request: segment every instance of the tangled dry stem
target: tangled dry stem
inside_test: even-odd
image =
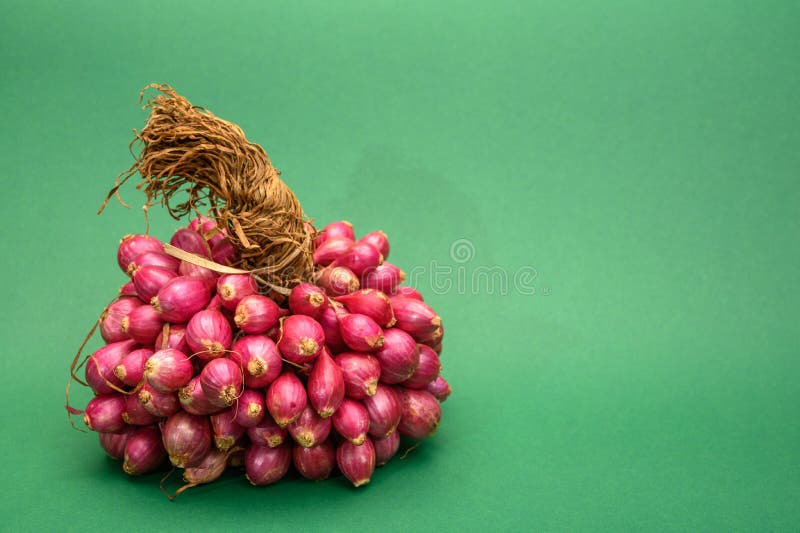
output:
[[[313,237],[305,224],[303,211],[295,195],[282,180],[262,147],[248,140],[239,126],[215,116],[209,111],[193,105],[167,85],[151,84],[141,92],[141,99],[147,89],[154,88],[159,92],[145,104],[151,113],[144,128],[136,133],[130,148],[136,159],[132,166],[118,177],[100,211],[114,195],[124,204],[119,196],[119,188],[132,176],[139,172],[143,180],[137,187],[147,195],[147,207],[161,203],[174,219],[178,219],[192,212],[200,214],[199,208],[204,205],[220,227],[226,229],[233,244],[239,251],[241,259],[237,267],[251,271],[278,286],[288,287],[313,278]],[[178,192],[189,196],[183,201],[178,200]],[[141,146],[140,153],[135,154],[136,146]]]

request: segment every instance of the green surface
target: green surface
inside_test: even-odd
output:
[[[3,208],[2,423],[1,530],[161,529],[374,530],[793,530],[800,521],[800,366],[798,348],[800,162],[798,36],[800,10],[796,2],[232,2],[3,2],[0,20],[0,95]],[[407,269],[452,268],[437,280],[421,274],[416,283],[446,322],[444,373],[454,387],[438,434],[402,460],[380,469],[366,489],[352,490],[342,479],[316,484],[295,480],[262,490],[236,479],[188,492],[173,504],[160,495],[157,478],[130,479],[103,455],[94,435],[71,431],[62,406],[69,361],[94,318],[124,279],[115,264],[115,247],[122,234],[144,230],[141,212],[114,205],[100,218],[94,214],[114,176],[129,164],[129,133],[146,119],[136,104],[139,89],[150,81],[169,82],[193,101],[241,125],[250,138],[264,145],[309,214],[322,223],[346,217],[362,232],[382,227],[392,239],[392,260]],[[525,271],[525,290],[457,286],[490,265],[509,275]],[[152,232],[165,239],[178,224],[154,213]],[[468,256],[451,256],[451,244],[466,238]],[[130,186],[123,196],[139,206],[142,196]]]

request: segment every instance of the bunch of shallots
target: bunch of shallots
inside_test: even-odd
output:
[[[166,253],[161,240],[145,235],[127,236],[121,241],[116,259],[130,279],[100,317],[99,330],[106,344],[85,360],[85,379],[95,395],[83,412],[86,425],[98,433],[102,447],[114,459],[124,459],[123,470],[132,476],[153,472],[169,462],[181,469],[188,486],[215,481],[227,467],[244,468],[248,480],[255,485],[271,484],[285,476],[292,466],[306,479],[326,480],[336,468],[357,487],[369,482],[376,465],[383,465],[399,450],[400,434],[417,440],[433,435],[441,419],[440,404],[451,392],[441,373],[442,321],[415,289],[401,285],[405,273],[387,261],[389,242],[380,230],[356,239],[351,224],[336,221],[317,233],[315,247],[316,284],[300,283],[286,297],[259,285],[251,274],[218,274],[211,269]],[[200,217],[175,232],[169,244],[219,265],[236,264],[237,252],[214,221]]]

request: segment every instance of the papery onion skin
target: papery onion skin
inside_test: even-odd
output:
[[[244,376],[244,383],[248,388],[259,389],[266,387],[280,375],[283,363],[276,345],[270,338],[260,335],[241,336],[233,345],[229,358],[242,368]]]
[[[324,344],[325,334],[320,324],[312,318],[304,315],[291,315],[282,320],[280,337],[277,343],[277,347],[285,359],[296,364],[303,364],[311,361],[318,356]]]
[[[390,249],[388,238],[384,232],[380,230],[374,231],[363,235],[359,240],[359,242],[367,243],[380,252],[384,259],[388,256]]]
[[[384,342],[382,347],[373,354],[380,361],[381,369],[381,375],[380,380],[385,383],[392,384],[400,383],[410,378],[418,368],[419,362],[419,348],[412,336],[397,328],[384,330]]]
[[[155,389],[161,392],[167,393],[176,391],[187,384],[193,375],[194,369],[192,363],[184,353],[174,349],[168,348],[166,349],[157,351],[149,358],[145,364],[145,368],[144,375],[150,385]]]
[[[451,388],[449,384],[442,376],[438,376],[437,378],[426,387],[426,390],[432,394],[440,403],[445,401],[449,397],[451,393]]]
[[[210,310],[200,310],[189,321],[186,327],[186,339],[190,349],[200,360],[205,361],[224,356],[231,347],[233,336],[232,328],[226,317],[220,311]]]
[[[306,315],[311,317],[317,319],[327,306],[327,298],[323,290],[318,286],[308,283],[300,283],[291,290],[288,301],[289,307],[292,313]]]
[[[263,419],[266,412],[266,408],[264,394],[252,389],[246,389],[240,396],[236,405],[236,422],[243,427],[248,428],[257,426]]]
[[[340,435],[351,442],[356,445],[361,445],[365,440],[370,424],[369,414],[365,406],[360,402],[346,397],[332,416],[333,426]]]
[[[307,387],[308,391],[308,399],[312,406],[322,418],[330,417],[340,405],[345,395],[345,387],[343,375],[340,368],[334,361],[325,348],[316,360],[308,379]]]
[[[345,385],[345,395],[354,399],[363,399],[374,394],[379,381],[381,369],[379,361],[374,357],[368,354],[353,352],[345,352],[336,356],[334,360],[342,371]]]
[[[182,468],[197,466],[211,449],[211,429],[207,417],[194,415],[180,411],[168,418],[162,427],[162,439],[169,458],[173,465]]]
[[[234,318],[234,322],[244,333],[251,334],[264,334],[278,323],[280,316],[280,310],[277,304],[271,299],[265,296],[253,294],[244,297],[239,302],[236,307]]]
[[[294,465],[300,474],[307,479],[318,481],[327,479],[336,465],[336,452],[334,447],[329,440],[315,446],[306,448],[301,446],[295,446],[292,451]]]
[[[366,439],[362,445],[355,445],[348,441],[342,441],[337,448],[337,464],[339,468],[345,476],[356,488],[368,484],[375,469],[376,458],[375,449],[370,439]]]
[[[426,345],[419,344],[419,363],[414,373],[406,380],[400,384],[407,388],[420,389],[424,389],[439,376],[441,369],[441,362],[436,352]]]
[[[211,290],[203,280],[196,278],[183,276],[179,276],[170,280],[159,290],[157,295],[151,300],[151,304],[166,322],[180,324],[186,322],[206,306],[211,297]]]
[[[401,419],[402,413],[402,406],[399,398],[393,387],[385,384],[379,384],[375,394],[363,400],[369,416],[369,435],[376,438],[385,438],[395,431]]]
[[[94,397],[87,405],[84,414],[84,422],[88,428],[94,431],[106,433],[114,433],[124,430],[126,426],[123,416],[126,404],[125,396],[118,394],[108,394]]]
[[[371,318],[365,315],[350,313],[339,316],[339,322],[342,338],[347,346],[355,351],[364,352],[373,352],[378,350],[384,345],[384,337],[382,328]]]
[[[146,382],[137,394],[137,397],[146,410],[153,415],[159,417],[167,417],[172,415],[179,411],[181,406],[178,399],[178,395],[173,392],[161,392],[153,388]]]
[[[376,456],[376,462],[377,466],[381,466],[387,463],[398,451],[400,444],[400,433],[395,431],[390,434],[386,437],[382,439],[376,438],[371,439],[375,448]]]
[[[268,485],[277,482],[286,475],[291,464],[292,459],[290,445],[284,444],[273,448],[252,443],[245,453],[245,465],[246,477],[250,483],[257,486]]]
[[[220,297],[223,307],[229,310],[234,311],[241,300],[246,296],[258,293],[258,287],[254,278],[247,274],[227,274],[219,277],[217,283],[217,293]]]
[[[117,257],[118,264],[123,272],[127,272],[128,265],[138,256],[146,252],[156,252],[163,253],[163,243],[156,238],[145,235],[126,235],[121,240],[118,248]]]
[[[225,407],[232,405],[243,389],[243,377],[241,367],[229,359],[223,358],[215,359],[207,363],[200,374],[200,381],[204,394],[212,404]]]
[[[267,408],[272,417],[278,425],[284,428],[297,419],[301,414],[307,403],[307,398],[306,391],[303,385],[297,377],[292,371],[286,371],[281,374],[269,387],[266,394],[266,402]]]
[[[121,460],[124,456],[124,452],[127,441],[135,432],[136,428],[128,426],[119,432],[115,433],[98,433],[99,439],[101,446],[109,457],[116,460]]]
[[[406,389],[398,386],[397,391],[402,405],[402,415],[398,430],[401,434],[417,439],[422,439],[432,436],[436,431],[441,419],[441,410],[439,403],[433,395],[424,390]]]
[[[268,412],[265,414],[261,422],[257,425],[247,429],[247,434],[252,443],[265,446],[273,447],[277,447],[284,443],[288,438],[288,431],[277,424]]]
[[[95,351],[87,360],[85,364],[85,375],[86,381],[97,395],[115,393],[114,386],[121,389],[124,385],[114,373],[115,368],[121,363],[122,359],[132,351],[137,348],[137,343],[132,340],[128,340],[115,343],[108,344]]]
[[[316,413],[312,407],[307,405],[301,414],[299,418],[287,426],[289,433],[298,445],[305,447],[312,447],[326,440],[331,430],[332,425],[330,417],[323,419]]]
[[[166,453],[164,449],[160,434],[157,428],[153,426],[148,426],[138,429],[127,441],[125,447],[123,469],[127,474],[134,476],[147,474],[157,470],[163,464],[166,457]]]

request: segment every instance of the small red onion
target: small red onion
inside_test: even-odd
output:
[[[350,249],[354,242],[352,239],[346,238],[333,238],[326,241],[315,249],[313,256],[314,264],[320,266],[327,266],[333,262]]]
[[[435,345],[431,347],[437,354],[441,356],[442,346],[442,342],[440,342]]]
[[[141,305],[132,311],[128,316],[123,319],[125,328],[129,336],[137,342],[144,345],[153,345],[161,332],[163,328],[164,323],[157,311],[151,305]]]
[[[329,296],[339,296],[353,292],[359,289],[360,285],[358,278],[352,271],[344,267],[336,266],[331,265],[323,269],[317,282],[319,286],[323,288]]]
[[[411,298],[423,301],[423,297],[421,293],[415,289],[411,287],[407,286],[400,286],[395,288],[395,289],[391,296],[395,296]],[[384,262],[384,267],[386,264]]]
[[[145,426],[153,424],[160,418],[148,412],[139,400],[138,396],[133,394],[125,397],[125,409],[122,415],[122,417],[126,424],[138,426]]]
[[[243,377],[242,370],[239,365],[227,358],[215,359],[206,364],[200,375],[200,381],[204,394],[212,404],[223,407],[232,405],[242,391],[243,387]]]
[[[211,251],[208,244],[201,234],[188,228],[181,228],[174,233],[170,241],[170,244],[187,252],[198,255],[205,258],[211,259]]]
[[[179,276],[168,281],[159,291],[156,297],[151,300],[152,305],[165,321],[173,323],[185,323],[196,313],[204,308],[211,298],[211,293],[209,288],[201,279],[182,276]]]
[[[234,408],[230,408],[209,417],[214,437],[215,446],[221,451],[228,451],[236,442],[240,438],[244,435],[246,429],[236,422],[236,413]]]
[[[295,446],[292,451],[294,465],[300,474],[304,477],[310,480],[319,481],[327,479],[336,465],[336,452],[334,447],[328,440],[312,447]]]
[[[127,427],[117,433],[98,433],[100,443],[107,455],[113,459],[118,460],[123,458],[125,446],[130,436],[134,434],[135,428],[131,427]]]
[[[384,345],[384,336],[383,331],[379,325],[371,318],[365,315],[355,313],[339,315],[339,322],[341,334],[345,344],[353,350],[363,352],[373,352],[378,350]]]
[[[378,251],[385,258],[388,256],[390,248],[388,238],[384,232],[380,230],[378,230],[366,234],[359,239],[359,242],[366,243],[370,245]]]
[[[363,289],[352,293],[338,297],[337,301],[345,305],[348,311],[352,313],[365,315],[371,318],[382,327],[392,327],[395,323],[395,318],[390,303],[389,299],[383,292],[370,289]]]
[[[230,266],[234,265],[238,260],[239,254],[229,239],[223,237],[212,244],[212,257],[213,261],[219,264]],[[210,240],[215,240],[213,236]]]
[[[293,363],[301,364],[311,361],[318,356],[324,344],[325,334],[320,324],[311,317],[304,315],[292,315],[285,318],[281,323],[281,332],[277,347],[284,358]]]
[[[207,310],[229,311],[222,306],[222,301],[219,295],[215,293],[209,302],[206,307]]]
[[[250,389],[246,389],[239,397],[236,407],[236,422],[241,426],[245,428],[255,427],[261,422],[264,417],[266,409],[264,394],[260,392]]]
[[[154,426],[139,428],[130,436],[125,445],[123,469],[127,474],[135,476],[147,474],[157,470],[163,463],[166,455],[159,430]]]
[[[155,349],[161,349],[172,348],[185,353],[190,351],[186,337],[186,326],[181,324],[170,324],[167,338],[165,345],[163,337],[163,327],[162,332],[156,339],[154,346]]]
[[[211,483],[220,477],[226,468],[229,453],[215,449],[211,449],[201,462],[197,466],[184,469],[183,479],[192,486],[200,484]]]
[[[247,434],[253,444],[271,447],[277,447],[284,443],[288,437],[288,433],[286,429],[280,427],[268,413],[264,417],[258,425],[247,429]]]
[[[253,444],[245,451],[245,465],[246,477],[251,484],[258,486],[271,484],[276,482],[285,476],[291,464],[292,459],[290,446],[286,444],[274,448]]]
[[[163,253],[163,245],[161,241],[153,237],[142,235],[126,235],[120,242],[118,249],[117,258],[118,263],[123,272],[127,272],[128,265],[138,256],[146,252],[154,252]]]
[[[308,398],[312,406],[323,419],[329,417],[334,413],[341,403],[345,393],[345,386],[342,372],[340,368],[324,348],[316,360],[307,382]]]
[[[369,415],[369,435],[378,438],[384,438],[394,432],[401,419],[402,409],[400,401],[393,387],[383,384],[379,384],[375,394],[363,400],[365,406]]]
[[[320,287],[309,283],[300,283],[291,290],[288,301],[289,307],[292,313],[298,315],[306,315],[316,319],[320,316],[327,306],[327,297]]]
[[[88,404],[84,412],[84,422],[89,429],[102,433],[109,432],[113,433],[121,431],[127,426],[122,416],[125,411],[126,400],[124,395],[118,394],[108,394],[94,397]]]
[[[149,302],[168,281],[179,276],[175,271],[165,268],[157,266],[144,266],[135,270],[132,274],[132,279],[137,293],[142,300]]]
[[[397,321],[397,327],[405,331],[418,340],[423,340],[442,325],[441,318],[425,303],[414,298],[396,296],[389,298]]]
[[[380,376],[381,369],[379,361],[373,356],[366,354],[351,352],[344,352],[335,357],[335,362],[341,369],[344,380],[346,396],[355,399],[363,399],[374,394],[376,390]]]
[[[333,266],[344,267],[352,271],[356,276],[360,276],[365,272],[375,268],[384,262],[384,259],[380,252],[371,245],[365,242],[355,242],[348,250],[337,258],[332,264]]]
[[[353,225],[347,221],[337,221],[328,224],[320,231],[316,238],[315,242],[316,248],[324,245],[326,241],[336,238],[345,238],[352,241],[355,240],[355,235]]]
[[[356,445],[361,445],[365,441],[367,432],[370,425],[370,420],[368,412],[363,403],[349,398],[344,398],[341,404],[332,416],[333,426],[340,435]]]
[[[164,446],[173,465],[182,468],[197,466],[211,449],[211,431],[207,417],[194,415],[181,411],[168,418],[162,427],[162,435]]]
[[[395,431],[390,434],[386,437],[382,439],[374,438],[372,440],[376,453],[376,464],[379,466],[386,464],[398,451],[400,444],[400,434]]]
[[[277,324],[281,315],[279,307],[271,298],[257,294],[251,294],[241,299],[235,309],[234,323],[244,332],[250,334],[262,334],[266,332]]]
[[[142,302],[138,298],[132,297],[123,297],[109,305],[104,311],[100,318],[100,332],[103,339],[108,343],[123,341],[129,339],[130,337],[123,322],[132,311],[138,307],[142,306]]]
[[[211,403],[205,395],[200,382],[200,376],[196,376],[191,379],[187,385],[179,389],[178,396],[181,405],[183,409],[191,414],[200,415],[206,415],[216,413],[222,410],[224,407],[217,406]]]
[[[325,334],[325,344],[334,354],[348,349],[341,336],[337,314],[332,308],[328,307],[321,314],[318,320]]]
[[[114,372],[115,368],[121,363],[122,359],[137,347],[136,341],[128,340],[105,345],[93,353],[87,360],[85,366],[85,375],[86,381],[96,394],[109,394],[116,391],[112,386],[122,388],[124,384],[117,377]]]
[[[380,380],[385,383],[394,384],[401,383],[413,375],[419,364],[419,349],[417,344],[409,334],[397,328],[384,330],[384,345],[374,354],[381,364],[381,373]]]
[[[434,396],[440,403],[445,401],[448,398],[452,391],[448,383],[442,376],[438,376],[434,381],[427,385],[426,390]]]
[[[387,294],[391,294],[404,281],[406,277],[405,273],[398,267],[388,262],[383,262],[382,264],[372,269],[367,270],[361,277],[361,285],[365,288],[369,288],[382,291]]]
[[[397,430],[402,434],[417,439],[421,439],[432,436],[436,431],[441,419],[441,409],[439,403],[431,393],[423,390],[406,389],[398,386],[397,391],[402,405],[402,417]]]
[[[266,402],[267,408],[272,417],[278,425],[284,428],[297,419],[301,414],[307,403],[306,391],[302,383],[292,371],[286,371],[279,376],[269,387],[266,394]]]
[[[441,362],[436,352],[426,345],[419,344],[419,364],[413,374],[406,380],[401,383],[402,386],[413,389],[424,389],[433,381],[437,378],[441,370]]]
[[[127,273],[132,276],[133,273],[138,269],[148,266],[159,267],[176,272],[177,272],[180,262],[177,258],[173,257],[162,252],[146,252],[136,257],[127,267]]]
[[[206,361],[223,356],[231,348],[232,340],[232,332],[231,325],[221,312],[213,310],[200,310],[189,321],[186,327],[186,340],[192,352],[196,354],[200,360]]]
[[[148,383],[156,390],[163,392],[174,392],[188,383],[193,375],[194,369],[192,363],[184,353],[174,349],[169,348],[157,351],[146,361],[144,375]]]
[[[119,290],[119,296],[126,297],[138,297],[138,294],[136,292],[135,286],[132,281],[128,281],[128,282],[122,285]]]
[[[217,292],[221,299],[222,305],[227,309],[234,311],[239,302],[246,296],[258,293],[258,287],[254,278],[248,274],[227,274],[219,277],[217,284]]]
[[[217,226],[216,225],[215,221],[204,216],[197,216],[191,220],[187,226],[187,228],[193,231],[198,232],[204,235],[215,230]]]
[[[376,457],[375,449],[370,439],[366,439],[362,445],[354,445],[353,443],[346,441],[341,442],[337,449],[337,464],[339,468],[348,480],[356,487],[368,484],[375,469]]]
[[[160,392],[152,388],[149,384],[145,383],[137,396],[140,402],[148,412],[157,417],[167,417],[172,415],[179,411],[181,406],[178,399],[178,395],[174,393],[166,393]]]
[[[424,344],[432,348],[442,343],[444,333],[444,329],[442,325],[436,327],[427,331],[416,336],[417,341],[422,344]]]
[[[240,337],[233,346],[229,358],[242,368],[244,375],[244,383],[249,388],[258,389],[266,387],[280,375],[283,363],[275,343],[266,336],[258,335]]]
[[[314,446],[323,442],[328,436],[331,430],[331,418],[322,419],[311,406],[306,406],[297,420],[288,425],[287,430],[297,444],[306,448]]]
[[[218,278],[218,274],[211,270],[201,266],[182,260],[178,269],[178,275],[200,279],[209,286],[210,290],[215,290]]]

